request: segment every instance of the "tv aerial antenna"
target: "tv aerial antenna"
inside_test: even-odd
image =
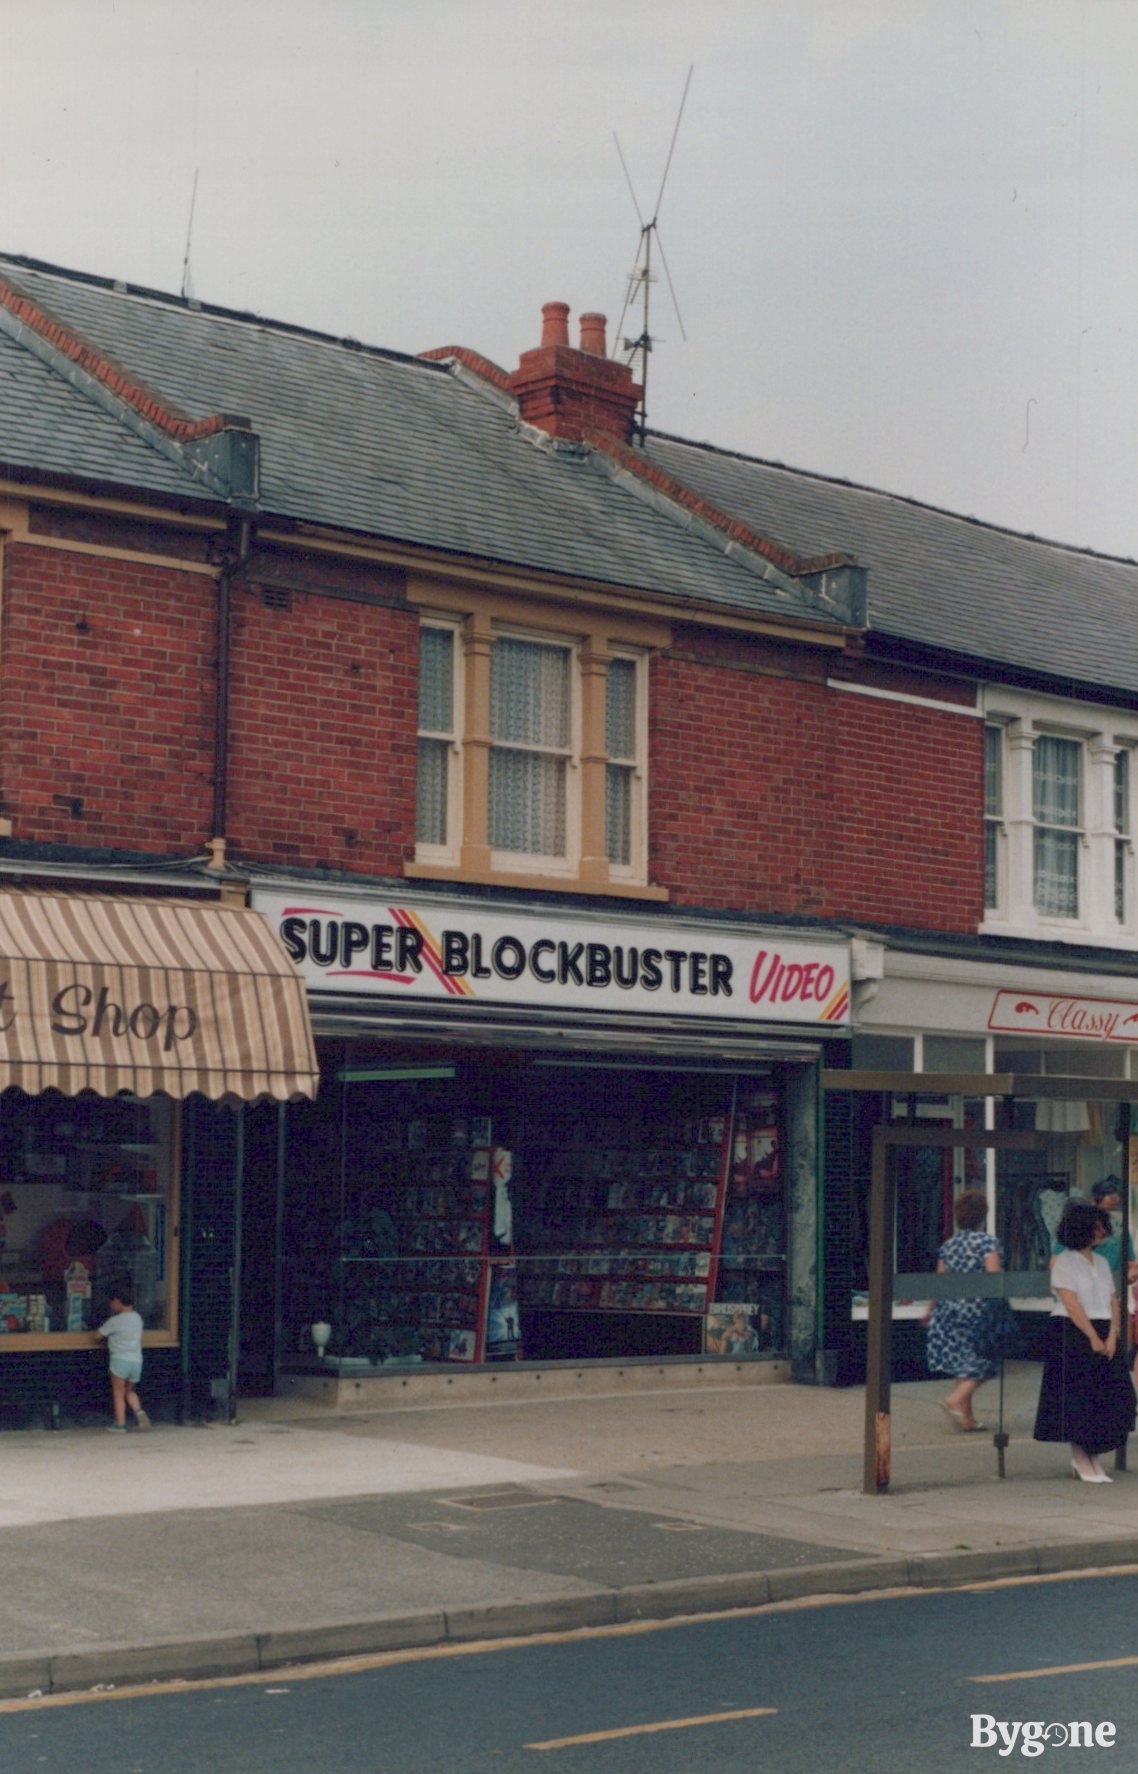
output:
[[[192,239],[199,173],[199,169],[195,168],[192,189],[181,282],[181,295],[184,300],[192,301],[194,297],[191,262]]]
[[[636,264],[629,276],[627,291],[614,337],[623,341],[613,349],[628,352],[630,360],[639,355],[639,381],[642,389],[637,428],[642,442],[647,428],[648,361],[654,341],[650,328],[650,288],[658,279],[653,267],[653,246],[658,252],[682,339],[687,338],[659,230],[659,215],[694,69],[693,64],[688,71],[656,201],[651,218],[646,222],[615,130],[613,138],[640,226],[640,242]],[[634,337],[623,337],[624,320],[631,309],[638,309],[641,321],[640,333]]]

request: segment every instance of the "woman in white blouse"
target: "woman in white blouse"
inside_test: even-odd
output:
[[[1135,1424],[1135,1400],[1120,1348],[1120,1306],[1111,1269],[1095,1248],[1110,1231],[1109,1217],[1089,1202],[1074,1198],[1067,1203],[1057,1232],[1062,1249],[1052,1265],[1051,1285],[1054,1296],[1047,1350],[1034,1433],[1036,1440],[1070,1443],[1073,1474],[1084,1482],[1111,1483],[1098,1456],[1123,1444]]]

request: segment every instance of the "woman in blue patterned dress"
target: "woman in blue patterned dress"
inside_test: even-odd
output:
[[[982,1431],[985,1426],[974,1419],[973,1398],[978,1387],[997,1372],[996,1364],[979,1355],[974,1340],[985,1313],[982,1299],[948,1299],[935,1302],[929,1321],[927,1355],[929,1371],[954,1377],[955,1385],[941,1405],[959,1429],[968,1432]],[[983,1229],[989,1212],[986,1196],[978,1190],[963,1191],[953,1204],[957,1232],[942,1245],[938,1253],[937,1273],[998,1272],[1002,1269],[1001,1248],[996,1238]]]

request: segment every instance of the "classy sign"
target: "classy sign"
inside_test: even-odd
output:
[[[740,1020],[845,1025],[850,1017],[848,946],[773,934],[743,936],[723,930],[620,921],[586,922],[526,912],[489,911],[456,902],[447,906],[336,900],[300,891],[293,895],[254,890],[254,907],[271,921],[310,990],[460,998],[483,1002],[625,1010]]]
[[[988,1021],[991,1031],[1053,1035],[1105,1042],[1138,1042],[1138,1002],[1032,992],[1000,990],[996,993]]]

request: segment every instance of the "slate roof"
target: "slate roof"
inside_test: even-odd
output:
[[[261,441],[261,511],[422,547],[745,611],[825,622],[835,618],[807,589],[632,476],[617,474],[602,452],[535,439],[507,397],[476,377],[421,360],[0,255],[0,276],[157,392],[172,410],[196,421],[221,412],[246,414]],[[643,450],[648,463],[799,560],[844,553],[868,571],[870,644],[934,649],[1015,677],[1138,698],[1138,564],[1020,535],[876,490],[653,432]],[[64,365],[51,367],[0,327],[0,467],[67,476],[201,502],[217,498],[205,481],[135,419],[125,424]]]
[[[761,560],[749,558],[616,479],[602,457],[576,446],[541,444],[518,421],[512,401],[444,367],[263,321],[0,256],[0,277],[158,393],[178,413],[195,421],[223,411],[248,416],[261,441],[261,511],[416,545],[763,614],[832,622],[797,583]],[[26,361],[18,381],[0,380],[0,461],[25,468],[210,499],[208,488],[177,472],[161,454],[110,426],[87,392],[58,376],[47,401],[37,397],[54,379],[27,349],[6,343],[5,357],[22,350]]]
[[[793,552],[845,549],[867,570],[870,632],[999,666],[1010,666],[1029,677],[1138,694],[1138,565],[1134,563],[1032,538],[886,493],[658,434],[649,436],[647,454],[660,467]]]
[[[12,340],[0,333],[0,472],[10,467],[37,467],[48,472],[81,473],[88,479],[149,487],[156,492],[202,497],[202,490],[187,473],[126,431],[118,420],[76,394],[70,386]],[[84,464],[82,471],[74,467],[77,460]]]

